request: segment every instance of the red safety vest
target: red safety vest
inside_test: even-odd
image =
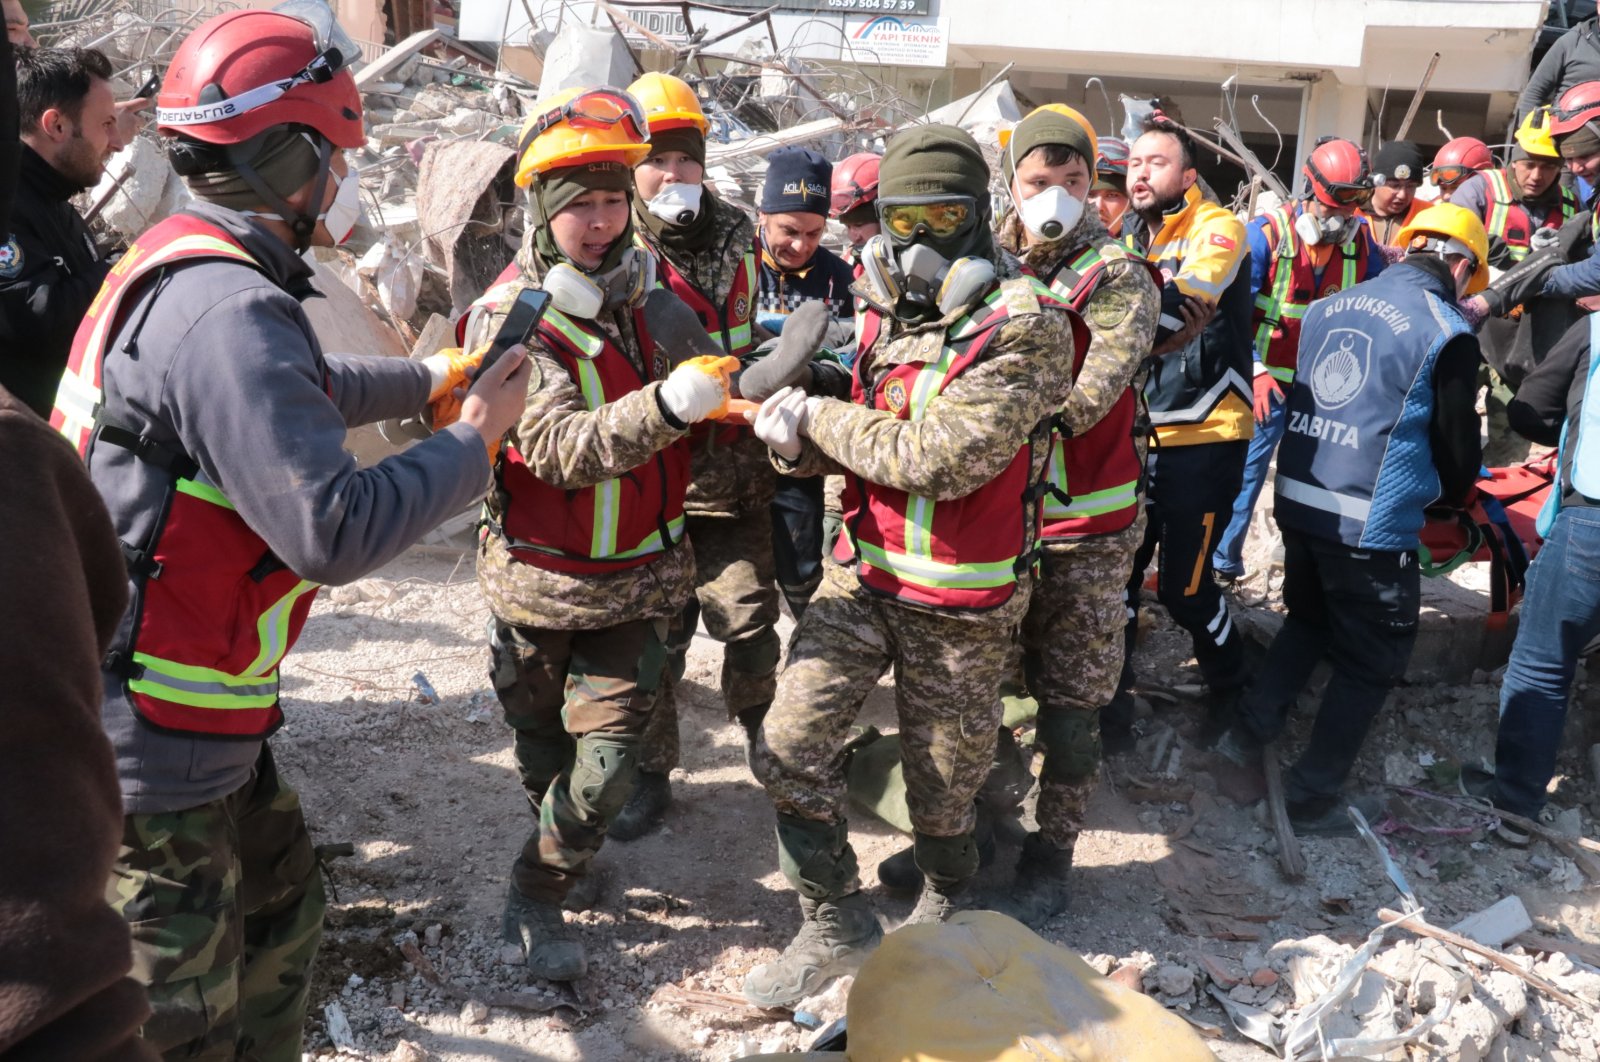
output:
[[[1028,503],[1043,492],[1032,473],[1033,449],[1042,432],[1025,442],[999,476],[960,499],[937,500],[848,476],[843,502],[844,526],[833,555],[842,564],[856,563],[859,581],[866,589],[906,602],[941,609],[979,610],[997,608],[1012,598],[1018,582],[1036,560],[1039,527],[1036,509],[1032,527],[1026,518]],[[870,350],[882,331],[882,316],[870,310],[863,328],[864,345],[855,362],[851,400],[903,420],[920,421],[932,400],[982,356],[987,345],[1010,315],[999,287],[971,312],[950,326],[937,361],[900,364],[875,380],[869,394],[861,374]],[[1041,306],[1066,308],[1040,282],[1028,277]],[[1088,330],[1074,313],[1072,319],[1078,346],[1087,346]]]
[[[496,531],[505,538],[512,558],[539,568],[573,574],[596,574],[640,566],[682,541],[684,534],[683,504],[688,481],[690,451],[681,439],[653,455],[649,460],[622,475],[579,490],[558,489],[537,478],[514,446],[503,446],[494,472],[502,501]],[[601,329],[590,322],[572,318],[551,306],[537,327],[540,338],[563,364],[582,393],[588,411],[597,409],[658,379],[658,372],[638,370]],[[499,282],[472,307],[478,309],[504,302],[504,291]],[[641,313],[633,312],[641,350],[652,350]],[[513,267],[501,276],[516,275]]]
[[[1499,236],[1507,246],[1512,262],[1520,262],[1531,252],[1531,235],[1535,227],[1531,216],[1513,190],[1506,169],[1491,169],[1483,172],[1487,188],[1487,206],[1485,228],[1488,236]],[[1548,212],[1540,228],[1558,228],[1578,212],[1577,194],[1565,187],[1560,187],[1560,205]]]
[[[102,365],[125,303],[153,273],[180,262],[217,257],[260,269],[254,258],[223,229],[181,213],[163,221],[139,238],[114,267],[79,327],[51,420],[92,464],[92,441],[124,447],[173,476],[162,518],[143,547],[123,546],[134,588],[130,613],[136,618],[130,641],[111,652],[105,666],[122,679],[131,705],[141,719],[161,730],[226,738],[261,739],[280,727],[278,664],[298,637],[319,586],[287,569],[187,455],[168,444],[156,442],[104,413],[117,407],[116,395],[102,396]]]
[[[1080,435],[1068,437],[1058,420],[1052,431],[1046,475],[1047,491],[1044,498],[1042,540],[1048,542],[1068,541],[1123,531],[1137,519],[1143,466],[1135,438],[1138,398],[1130,385],[1101,420]],[[1091,246],[1053,277],[1050,289],[1075,311],[1081,313],[1104,278],[1107,264]],[[1074,379],[1080,373],[1090,346],[1086,343],[1077,346],[1074,362]],[[1153,265],[1141,257],[1129,254],[1126,259],[1146,267],[1159,287],[1160,275]]]
[[[666,256],[646,247],[656,257],[658,282],[672,291],[696,313],[710,336],[719,341],[729,355],[742,358],[753,348],[752,321],[757,272],[755,248],[754,243],[744,255],[726,301],[719,311],[708,296],[679,272]],[[692,445],[703,442],[709,437],[715,437],[715,445],[727,446],[752,433],[749,426],[736,422],[703,421],[691,427],[689,437]]]
[[[1275,379],[1287,385],[1294,380],[1302,319],[1311,302],[1349,288],[1367,278],[1370,229],[1359,227],[1355,238],[1333,249],[1322,271],[1322,286],[1318,289],[1316,268],[1293,225],[1294,213],[1290,206],[1282,206],[1267,214],[1269,242],[1276,241],[1277,252],[1268,266],[1265,290],[1256,292],[1252,321],[1256,355]]]

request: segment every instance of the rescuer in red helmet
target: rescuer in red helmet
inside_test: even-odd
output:
[[[1432,162],[1425,170],[1425,175],[1440,191],[1442,201],[1450,201],[1452,195],[1461,184],[1475,173],[1494,168],[1494,159],[1485,142],[1473,137],[1458,137],[1449,141],[1439,149]]]
[[[347,64],[358,54],[322,4],[287,11],[237,10],[202,23],[178,49],[158,98],[157,126],[197,202],[140,235],[114,268],[78,331],[50,421],[84,456],[121,541],[132,603],[104,660],[102,719],[115,751],[126,818],[107,899],[131,925],[136,976],[147,985],[153,1011],[141,1034],[164,1057],[299,1059],[311,964],[320,939],[324,890],[297,797],[276,771],[266,739],[283,723],[277,667],[301,630],[318,587],[363,577],[482,495],[489,480],[488,453],[522,408],[530,370],[515,349],[464,391],[473,361],[455,352],[414,360],[324,354],[300,302],[316,294],[303,250],[342,243],[360,218],[358,177],[342,153],[364,144],[360,97]],[[440,400],[437,434],[365,470],[343,449],[346,427],[415,412]]]

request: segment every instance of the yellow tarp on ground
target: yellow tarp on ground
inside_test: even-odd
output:
[[[914,925],[892,933],[862,967],[847,1001],[848,1051],[822,1052],[756,1057],[768,1059],[864,1062],[1215,1062],[1215,1057],[1189,1025],[1149,998],[1105,979],[1068,950],[1049,943],[1015,920],[993,912],[963,912],[944,925]]]

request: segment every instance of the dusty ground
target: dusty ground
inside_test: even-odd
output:
[[[320,959],[306,1050],[332,1057],[325,1006],[336,1003],[354,1038],[342,1057],[471,1060],[725,1059],[759,1048],[799,1048],[812,1036],[796,1024],[758,1015],[693,1012],[652,997],[676,987],[736,994],[744,972],[788,941],[799,914],[777,871],[769,805],[745,769],[736,730],[723,720],[716,689],[717,646],[700,636],[691,651],[684,696],[684,769],[672,777],[676,803],[663,830],[631,845],[611,844],[600,856],[606,883],[595,910],[580,916],[592,971],[580,990],[588,1013],[529,1011],[573,996],[532,981],[505,953],[497,929],[510,863],[532,822],[513,770],[509,737],[485,682],[484,608],[473,584],[470,554],[422,547],[355,587],[324,594],[285,669],[289,724],[274,741],[280,767],[301,792],[317,843],[353,842],[356,855],[331,863],[336,894]],[[1217,793],[1205,756],[1189,744],[1198,710],[1188,699],[1187,640],[1154,608],[1140,660],[1152,708],[1139,749],[1111,761],[1077,857],[1075,907],[1045,934],[1108,970],[1128,960],[1144,969],[1151,991],[1183,985],[1172,969],[1202,970],[1199,957],[1242,960],[1243,971],[1284,964],[1265,952],[1273,943],[1319,935],[1357,945],[1373,927],[1376,909],[1400,906],[1371,849],[1358,839],[1307,841],[1308,876],[1296,887],[1279,878],[1270,829]],[[1392,807],[1401,829],[1387,838],[1432,922],[1446,926],[1510,893],[1521,896],[1544,932],[1600,942],[1600,916],[1575,867],[1547,844],[1515,852],[1475,831],[1463,836],[1407,832],[1463,824],[1461,814],[1414,799]],[[1497,691],[1491,681],[1468,686],[1412,688],[1398,694],[1368,743],[1356,781],[1371,788],[1398,778],[1448,790],[1451,766],[1491,753]],[[1501,1034],[1498,1058],[1595,1059],[1595,1028],[1530,990],[1515,1042]],[[1581,761],[1588,744],[1575,723],[1554,804],[1592,836],[1600,798]],[[1195,988],[1168,999],[1198,1021],[1227,1031],[1211,1045],[1225,1061],[1273,1057],[1237,1035],[1206,994]],[[865,879],[875,886],[875,864],[903,843],[893,831],[858,814],[852,824]],[[409,937],[451,988],[433,986],[408,964],[396,945]],[[1286,979],[1277,993],[1244,987],[1236,992],[1281,1011],[1293,997]],[[891,723],[887,687],[872,697],[862,722]],[[910,908],[873,888],[879,912],[892,921]],[[1004,884],[1015,850],[1005,846],[987,879]],[[519,991],[524,1008],[463,1004]],[[1458,1042],[1414,1057],[1478,1057]]]

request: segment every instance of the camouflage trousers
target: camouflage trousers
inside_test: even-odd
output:
[[[1483,462],[1486,467],[1504,467],[1527,460],[1531,447],[1530,442],[1515,433],[1509,423],[1508,406],[1515,393],[1494,369],[1487,364],[1480,364],[1478,376],[1479,385],[1485,388],[1486,430],[1487,441],[1483,453]]]
[[[322,880],[296,793],[280,780],[265,743],[252,782],[222,799],[184,811],[126,816],[122,844],[107,891],[108,903],[131,924],[134,958],[133,976],[147,986],[153,1010],[140,1035],[168,1060],[295,1062],[300,1060],[311,965],[320,941],[325,903]]]
[[[919,611],[867,595],[850,571],[831,565],[797,630],[772,708],[761,730],[754,765],[778,812],[780,859],[791,883],[808,898],[823,899],[853,891],[855,857],[842,833],[846,792],[845,748],[862,703],[886,671],[893,670],[906,801],[916,840],[918,866],[934,880],[956,881],[976,871],[973,800],[990,770],[1002,711],[997,689],[1006,672],[1016,631],[1008,624]]]
[[[1028,688],[1039,703],[1038,740],[1044,751],[1036,816],[1042,837],[1057,848],[1071,851],[1080,832],[1087,804],[1097,784],[1101,752],[1099,711],[1116,693],[1124,656],[1124,632],[1128,614],[1126,596],[1127,574],[1144,532],[1142,520],[1124,532],[1042,554],[1041,571],[1021,632],[1023,674]]]
[[[702,617],[711,636],[724,644],[720,688],[730,721],[749,709],[764,709],[773,699],[781,647],[775,627],[779,613],[772,540],[772,522],[766,510],[732,516],[688,516],[687,526],[698,575],[695,593],[673,624],[668,638],[669,660],[661,697],[645,729],[641,750],[641,770],[665,774],[680,764],[679,725],[674,688],[684,673],[688,646]]]
[[[607,829],[628,798],[638,769],[639,743],[657,698],[666,662],[667,618],[637,620],[598,630],[561,631],[515,626],[490,619],[491,680],[507,721],[515,733],[515,758],[524,789],[539,821],[513,865],[512,882],[526,897],[543,902],[560,902],[601,846]]]

